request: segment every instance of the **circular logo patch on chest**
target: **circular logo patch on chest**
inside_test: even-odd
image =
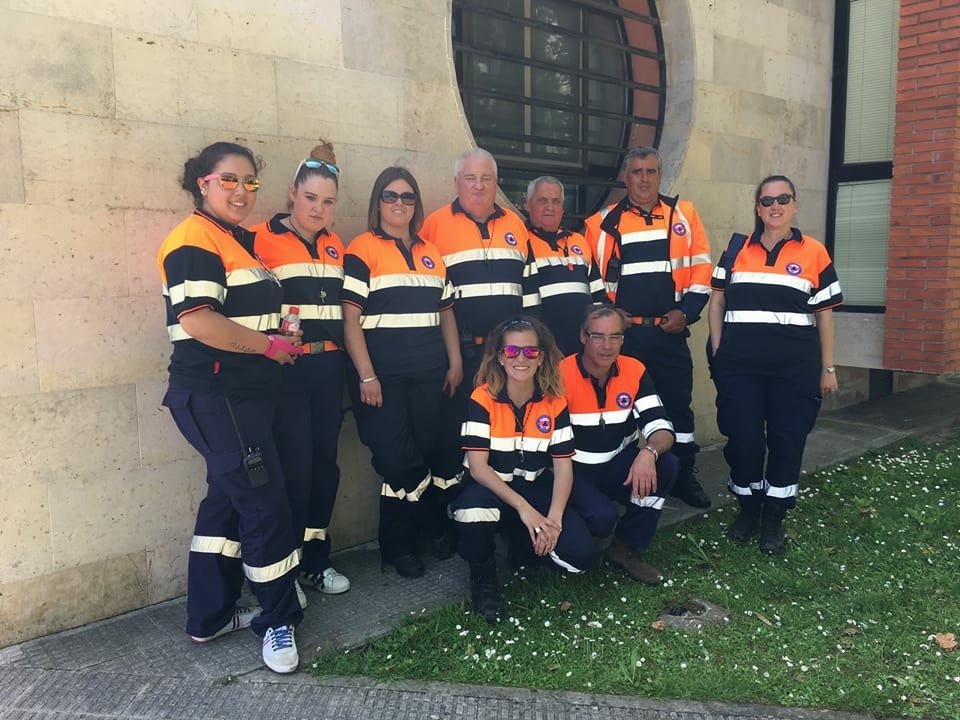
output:
[[[575,245],[573,245],[570,249],[572,253],[582,256],[583,255],[583,251],[579,246]]]
[[[339,259],[339,254],[336,248],[330,246],[326,246],[325,251],[331,258],[335,260]]]
[[[802,272],[802,268],[799,264],[795,263],[788,263],[785,268],[788,273],[795,276],[800,274]]]
[[[550,433],[552,426],[552,418],[548,415],[545,414],[540,416],[536,420],[536,427],[540,432],[545,433]]]
[[[436,267],[436,263],[428,256],[424,256],[421,261],[424,266],[428,269],[432,270]]]
[[[516,246],[517,242],[516,238],[513,233],[509,232],[505,234],[504,238],[507,244],[512,246]]]
[[[673,225],[672,229],[675,234],[679,236],[684,236],[687,231],[686,226],[681,223],[677,223]]]
[[[631,405],[631,396],[627,393],[624,392],[617,395],[616,402],[620,408],[625,409]]]

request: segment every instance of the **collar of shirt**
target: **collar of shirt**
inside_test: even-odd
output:
[[[453,214],[463,214],[474,222],[486,224],[492,220],[505,216],[505,211],[499,206],[495,204],[493,213],[484,220],[480,221],[474,219],[462,206],[458,197],[452,202],[451,207]]]
[[[277,213],[267,223],[269,230],[275,234],[291,233],[299,238],[299,234],[282,222],[286,218],[290,217],[290,213]],[[320,236],[329,236],[330,234],[327,228],[323,227],[317,234],[314,240],[316,241]]]
[[[802,232],[797,227],[791,227],[791,235],[786,238],[782,238],[782,240],[791,240],[802,244],[803,240]],[[758,232],[754,232],[750,237],[748,241],[750,245],[761,245],[761,239],[762,231]]]
[[[505,383],[496,397],[497,401],[511,406],[513,405],[512,401],[509,397]],[[532,397],[527,404],[531,402],[539,402],[544,398],[543,393],[538,383],[534,380],[534,389]]]
[[[639,206],[635,204],[627,196],[628,209],[644,217],[662,219],[665,217],[662,202],[659,198],[654,206],[652,206],[649,212],[643,209]]]
[[[597,386],[600,381],[590,374],[583,363],[583,351],[577,353],[576,358],[577,365],[583,378],[591,380]],[[608,379],[619,376],[619,366],[618,361],[615,360],[611,367],[607,382],[610,380]]]
[[[533,226],[528,220],[526,224],[527,229],[549,244],[553,250],[557,250],[559,241],[571,236],[572,232],[560,226],[557,231],[552,232]]]
[[[252,247],[252,243],[253,233],[241,226],[227,223],[206,212],[200,208],[194,208],[194,214],[212,223],[223,231],[232,235],[239,243],[243,244],[245,248]]]

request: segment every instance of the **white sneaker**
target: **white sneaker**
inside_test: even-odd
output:
[[[299,662],[299,657],[294,636],[294,626],[286,625],[275,628],[268,628],[262,640],[262,658],[267,667],[277,673],[290,673],[297,669]]]
[[[321,573],[302,573],[301,577],[307,582],[314,586],[317,590],[325,594],[339,594],[347,592],[351,587],[349,579],[335,570],[334,568],[329,567]]]
[[[295,588],[299,605],[302,610],[307,608],[308,602],[306,595],[300,584],[298,580],[294,579]]]
[[[232,618],[219,630],[212,635],[207,637],[202,637],[190,636],[192,641],[196,644],[204,644],[216,638],[231,632],[249,627],[253,619],[261,613],[261,608],[257,606],[250,608],[242,606],[237,606]]]

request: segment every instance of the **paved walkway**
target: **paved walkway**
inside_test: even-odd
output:
[[[416,682],[379,683],[364,679],[315,679],[304,673],[281,677],[262,668],[258,645],[248,633],[234,633],[200,648],[188,642],[183,631],[185,608],[181,598],[122,616],[0,650],[0,720],[55,718],[206,719],[287,718],[388,720],[405,718],[430,720],[498,718],[685,720],[769,720],[782,719],[867,720],[862,715],[704,702],[673,701]],[[393,573],[381,574],[376,549],[362,548],[339,554],[337,564],[351,579],[353,587],[346,595],[329,597],[309,592],[311,606],[297,634],[304,667],[317,646],[354,646],[386,632],[401,618],[467,595],[466,565],[458,559],[427,562],[427,575],[416,581],[401,580]],[[804,468],[811,470],[857,456],[870,447],[879,447],[911,435],[927,438],[960,431],[960,382],[958,378],[823,415],[808,442]],[[726,471],[719,449],[702,452],[699,463],[707,491],[718,500],[728,501],[722,481]],[[667,506],[662,522],[670,525],[698,513],[674,502]]]

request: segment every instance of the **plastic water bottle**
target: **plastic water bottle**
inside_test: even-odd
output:
[[[300,319],[298,306],[290,306],[288,313],[283,317],[280,328],[280,333],[284,335],[293,336],[300,330],[301,323]]]

